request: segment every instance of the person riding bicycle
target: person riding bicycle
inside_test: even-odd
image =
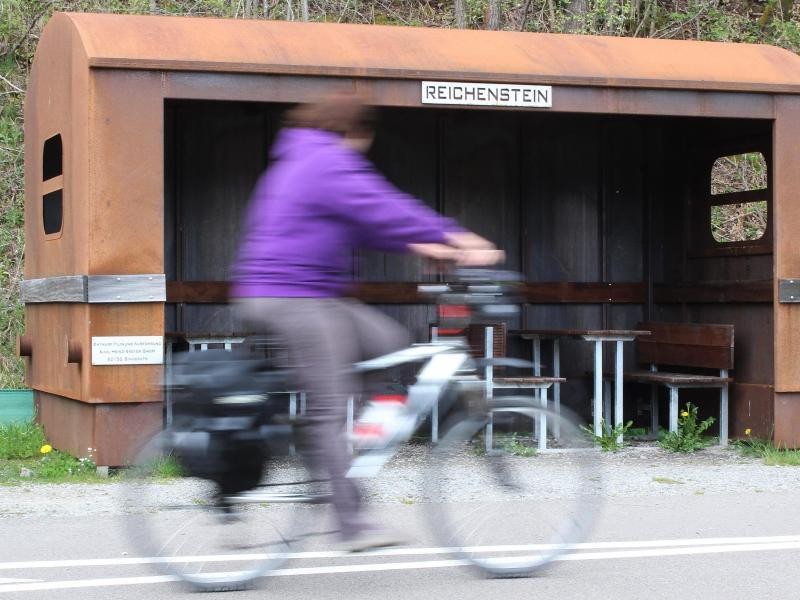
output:
[[[354,480],[346,477],[350,462],[344,430],[347,398],[359,389],[350,367],[352,363],[392,352],[408,345],[408,333],[401,325],[380,312],[345,296],[352,281],[353,250],[362,249],[414,253],[421,256],[471,266],[495,264],[504,258],[491,242],[462,228],[409,195],[404,194],[382,177],[364,154],[373,141],[373,109],[353,94],[341,94],[290,109],[271,151],[272,163],[255,186],[244,222],[237,258],[232,269],[231,295],[240,318],[251,327],[283,338],[288,350],[295,384],[307,393],[307,413],[303,427],[304,455],[313,473],[323,475],[331,481],[334,507],[345,548],[355,551],[399,542],[368,521],[362,513],[359,489]]]

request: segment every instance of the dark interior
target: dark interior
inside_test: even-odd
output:
[[[638,321],[653,320],[734,324],[736,348],[731,424],[735,428],[737,410],[760,411],[771,422],[771,400],[760,391],[773,381],[772,296],[772,244],[770,227],[759,241],[721,244],[712,239],[709,220],[711,167],[719,156],[761,151],[771,172],[772,121],[729,119],[587,115],[539,112],[384,108],[370,157],[394,184],[495,242],[508,253],[507,267],[522,272],[531,286],[517,326],[557,328],[633,328]],[[267,164],[269,144],[280,124],[283,106],[257,103],[177,101],[166,104],[165,273],[171,282],[220,282],[226,280],[244,207],[254,183]],[[166,332],[225,335],[242,332],[226,305],[201,296],[174,295],[167,307]],[[562,341],[563,402],[588,411],[592,349],[585,341]],[[356,258],[356,278],[370,282],[412,282],[430,279],[415,258],[369,254]],[[418,341],[425,340],[433,314],[429,306],[404,302],[378,305],[410,328]],[[626,418],[637,419],[647,393],[634,387],[626,395]],[[512,353],[523,357],[531,351],[520,339],[509,342]],[[714,402],[715,390],[702,390],[686,398]],[[756,193],[771,213],[771,188]],[[625,344],[626,366],[634,364],[634,344]],[[612,365],[613,354],[609,348],[605,360]]]

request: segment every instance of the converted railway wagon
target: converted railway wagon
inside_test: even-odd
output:
[[[518,326],[623,328],[645,319],[735,324],[736,360],[731,410],[731,435],[747,427],[793,445],[800,439],[800,277],[800,57],[775,47],[682,41],[394,27],[92,14],[55,14],[44,31],[34,60],[26,106],[26,255],[22,295],[26,308],[26,334],[19,340],[42,423],[56,446],[84,456],[91,447],[99,465],[122,464],[141,435],[161,424],[163,398],[156,387],[172,340],[234,338],[243,332],[225,304],[225,281],[243,208],[256,178],[268,162],[268,149],[285,107],[336,90],[360,90],[384,108],[372,157],[393,182],[500,244],[509,254],[509,266],[526,274],[528,298]],[[402,320],[422,339],[432,315],[412,283],[429,277],[414,259],[365,255],[357,262],[358,294]],[[714,205],[765,201],[769,220],[761,238],[716,242],[710,227]],[[711,173],[718,158],[744,153],[762,156],[768,176],[758,189],[711,192]],[[565,401],[584,411],[588,406],[589,349],[577,342],[562,347]]]

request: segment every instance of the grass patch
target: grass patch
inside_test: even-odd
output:
[[[142,471],[154,479],[171,479],[183,477],[185,473],[179,461],[173,455],[167,455],[154,458],[147,462]]]
[[[784,445],[780,446],[776,446],[772,440],[768,440],[749,437],[746,439],[733,442],[734,447],[743,455],[762,459],[765,464],[771,466],[800,466],[800,449],[794,448],[790,448]]]
[[[67,453],[55,450],[48,444],[42,427],[32,421],[25,422],[0,425],[0,484],[13,485],[25,482],[43,482],[47,483],[70,482],[103,482],[109,479],[100,477],[96,473],[96,465],[90,457],[77,458]]]
[[[0,424],[0,460],[33,458],[40,456],[40,449],[47,443],[42,427],[31,421],[19,423]]]

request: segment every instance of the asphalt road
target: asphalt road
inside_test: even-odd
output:
[[[696,599],[797,598],[800,569],[800,492],[778,493],[746,492],[722,495],[615,498],[606,501],[588,543],[541,574],[525,579],[482,579],[438,549],[426,533],[423,505],[374,505],[375,516],[403,531],[412,542],[404,549],[361,555],[311,554],[320,547],[310,547],[276,573],[259,581],[257,589],[223,594],[230,598],[280,598],[286,600],[341,598],[386,600],[435,597],[439,600],[522,598]],[[180,585],[154,572],[151,565],[141,564],[127,537],[122,516],[94,515],[86,518],[18,517],[0,519],[0,598],[61,600],[187,598],[190,593]],[[513,517],[523,533],[528,516],[520,512]]]

